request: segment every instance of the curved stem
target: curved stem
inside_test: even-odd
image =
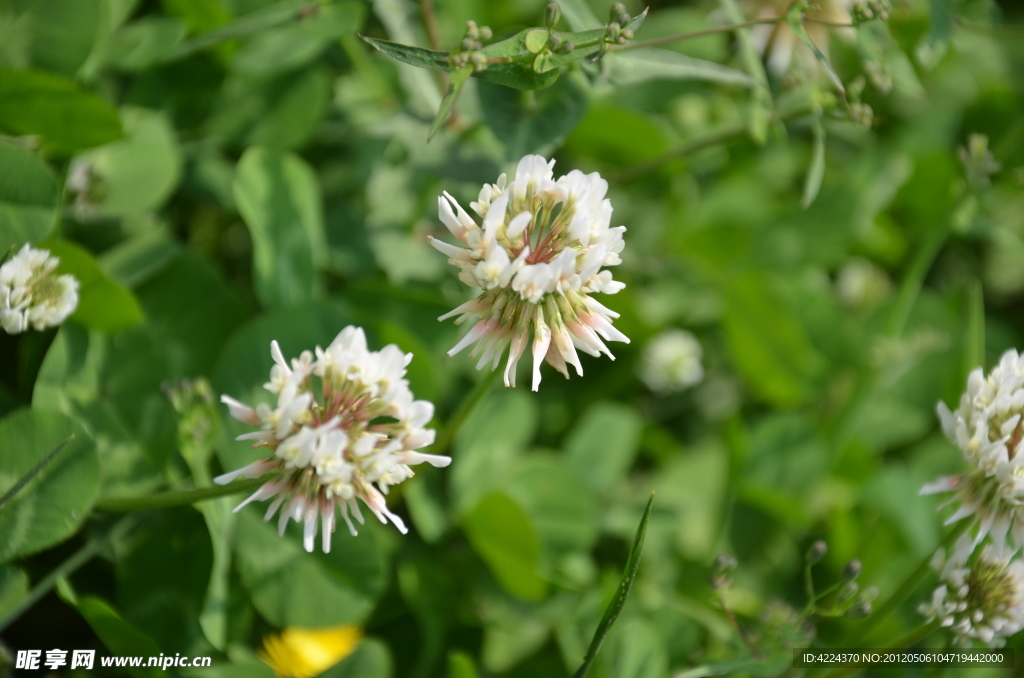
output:
[[[910,596],[930,569],[930,565],[934,552],[921,561],[918,566],[886,601],[873,614],[866,618],[856,635],[848,646],[856,647],[863,643],[877,624],[884,619]],[[972,522],[965,517],[951,532],[947,534],[937,548],[948,548],[965,532],[970,528]]]
[[[266,481],[262,478],[237,481],[223,486],[216,486],[184,491],[173,491],[138,497],[116,497],[102,499],[94,506],[94,510],[104,512],[123,513],[159,509],[187,505],[202,501],[230,495],[254,491]]]

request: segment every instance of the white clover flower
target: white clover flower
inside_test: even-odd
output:
[[[690,332],[678,329],[671,329],[663,332],[648,342],[644,350],[641,368],[641,377],[651,390],[660,393],[667,393],[681,391],[697,384],[703,379],[702,350],[700,343]]]
[[[780,77],[786,73],[795,59],[800,68],[807,72],[817,72],[820,67],[814,54],[789,27],[785,20],[777,23],[756,25],[751,28],[751,35],[757,49],[766,58],[768,70]],[[854,4],[853,0],[817,0],[812,2],[805,16],[813,21],[805,21],[804,27],[808,35],[824,54],[828,56],[831,27],[824,23],[848,24],[852,21],[851,10]],[[753,0],[749,3],[754,20],[769,19],[785,16],[793,0]],[[852,28],[837,29],[852,36]]]
[[[263,520],[268,521],[280,507],[279,532],[282,537],[289,519],[304,523],[304,548],[312,552],[319,519],[322,523],[322,549],[329,553],[337,506],[352,535],[357,534],[348,511],[362,524],[364,519],[356,499],[362,501],[383,524],[390,520],[403,534],[407,531],[401,519],[388,510],[384,497],[389,487],[415,475],[409,466],[426,462],[436,467],[449,466],[450,458],[415,451],[434,442],[435,430],[423,428],[433,418],[434,406],[428,401],[414,400],[404,375],[412,354],[403,354],[396,345],[389,345],[377,352],[369,351],[363,329],[349,325],[324,349],[317,347],[314,354],[305,350],[297,360],[286,361],[276,341],[271,343],[271,354],[275,362],[266,389],[277,396],[277,406],[251,408],[224,394],[221,399],[235,419],[262,429],[237,438],[256,441],[254,447],[268,447],[272,454],[241,469],[217,477],[214,482],[224,485],[239,477],[256,478],[272,472],[276,475],[237,507],[235,512],[251,502],[275,497]]]
[[[958,409],[952,413],[942,401],[938,403],[937,410],[944,431],[948,438],[958,445],[971,468],[966,472],[940,479],[923,487],[920,494],[957,492],[949,502],[960,502],[957,511],[947,520],[946,525],[971,516],[978,525],[975,545],[990,534],[999,556],[1005,551],[1008,532],[1018,547],[1024,546],[1024,455],[1022,449],[1024,402],[1024,360],[1014,349],[1003,354],[1000,361],[987,377],[979,367],[970,374]]]
[[[73,312],[78,303],[78,280],[71,275],[54,275],[53,271],[59,263],[59,258],[51,255],[48,250],[31,248],[27,243],[18,253],[0,267],[0,324],[8,334],[17,334],[27,330],[30,326],[37,330],[59,325]]]
[[[919,610],[930,622],[935,620],[954,631],[956,643],[969,644],[976,638],[991,647],[1003,647],[1006,638],[1015,634],[1024,628],[1024,561],[1004,555],[998,555],[987,545],[972,563],[967,563],[975,545],[967,534],[959,539],[951,556],[947,560],[943,548],[937,552],[932,564],[944,582],[933,591],[932,600],[919,606]]]
[[[460,268],[459,279],[483,293],[438,319],[457,316],[456,325],[471,317],[479,320],[448,354],[452,355],[475,343],[471,358],[482,352],[477,369],[489,363],[496,370],[506,347],[510,347],[504,375],[505,386],[515,385],[515,368],[532,335],[533,387],[536,392],[541,380],[540,367],[544,359],[568,379],[568,364],[581,376],[583,372],[576,348],[596,357],[603,353],[614,360],[604,341],[630,341],[612,325],[612,320],[620,316],[592,298],[593,293],[615,294],[626,286],[614,280],[610,271],[600,269],[619,264],[625,226],[610,227],[612,204],[605,197],[608,186],[598,173],[585,174],[577,169],[555,180],[552,170],[554,163],[534,154],[522,158],[511,183],[503,173],[494,184],[485,184],[471,207],[483,220],[479,226],[447,192],[438,200],[440,220],[465,247],[459,247],[431,238],[432,245],[450,258],[448,262]]]

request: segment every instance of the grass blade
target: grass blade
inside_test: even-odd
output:
[[[63,449],[76,435],[73,434],[66,439],[14,484],[0,499],[0,510],[26,485],[48,465],[52,462]]]
[[[826,138],[823,117],[819,114],[814,116],[813,135],[813,146],[811,164],[805,181],[803,194],[801,202],[801,206],[806,209],[813,203],[818,194],[822,183],[825,167],[825,156]]]
[[[622,579],[617,588],[615,595],[605,611],[595,633],[582,665],[574,675],[574,678],[585,678],[601,646],[622,609],[635,580],[639,565],[654,497],[652,493],[637,530]]]

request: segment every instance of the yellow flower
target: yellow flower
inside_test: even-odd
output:
[[[317,629],[293,627],[286,628],[278,635],[265,636],[263,646],[258,653],[260,659],[270,666],[279,677],[286,678],[314,678],[339,662],[353,652],[362,636],[362,631],[358,626],[342,625]]]

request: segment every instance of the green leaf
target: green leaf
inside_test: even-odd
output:
[[[467,66],[458,69],[451,73],[447,90],[428,133],[428,141],[432,138],[451,113],[463,87],[474,70],[473,66]]]
[[[88,434],[76,423],[60,413],[20,409],[0,420],[0,495],[6,492],[38,463],[71,435],[76,436],[52,462],[44,467],[0,512],[0,562],[5,562],[42,550],[62,541],[76,532],[88,514],[97,494],[100,477],[100,468],[95,446]]]
[[[655,80],[698,80],[750,87],[758,86],[758,81],[742,71],[712,62],[684,55],[670,50],[654,48],[638,48],[638,49],[613,53],[609,58],[611,70],[610,79],[615,85],[626,85]]]
[[[813,123],[813,143],[811,163],[805,180],[801,205],[805,209],[811,205],[817,196],[821,186],[825,169],[826,134],[822,115],[815,115]]]
[[[59,198],[56,180],[48,167],[30,150],[0,139],[0,175],[3,179],[0,183],[0,252],[6,253],[12,245],[20,246],[27,242],[37,242],[46,236],[55,223]]]
[[[120,138],[122,134],[121,124],[115,111],[108,103],[93,93],[85,91],[73,82],[54,74],[41,71],[0,70],[0,127],[14,134],[36,134],[42,136],[48,144],[62,151],[74,151],[102,145]]]
[[[0,65],[20,68],[33,67],[55,72],[72,79],[89,55],[95,41],[102,12],[102,3],[98,0],[35,0],[31,2],[5,2],[0,4]]]
[[[559,3],[564,17],[573,31],[585,31],[599,26],[603,23],[597,18],[587,0],[561,0]]]
[[[235,545],[236,567],[256,609],[275,627],[294,626],[317,627],[346,623],[360,623],[368,616],[385,584],[385,563],[372,534],[373,526],[365,526],[357,537],[349,535],[343,521],[333,538],[331,554],[320,553],[318,538],[314,553],[305,553],[302,545],[301,524],[293,524],[283,537],[278,537],[275,528],[259,519],[266,508],[259,506],[242,512],[238,516]]]
[[[311,167],[298,156],[257,147],[249,149],[239,161],[234,182],[234,195],[238,208],[252,235],[256,293],[263,303],[269,305],[293,303],[312,298],[320,293],[322,285],[318,269],[325,263],[326,249],[319,182]]]
[[[808,6],[806,0],[802,0],[792,4],[787,12],[786,18],[790,28],[813,53],[838,91],[845,96],[845,87],[832,66],[827,56],[823,54],[807,33],[803,25],[805,12]]]
[[[638,449],[643,421],[634,408],[615,402],[598,402],[588,408],[570,433],[565,444],[566,460],[592,490],[601,494],[608,492],[616,482],[624,476],[632,464]]]
[[[6,564],[0,566],[0,619],[2,619],[17,605],[27,598],[29,591],[29,581],[27,575],[19,568]]]
[[[501,486],[508,471],[517,458],[532,440],[537,426],[538,414],[535,401],[521,391],[509,389],[490,394],[475,409],[458,431],[454,443],[453,457],[459,461],[451,467],[451,492],[456,509],[463,512],[475,505],[490,488]]]
[[[792,406],[804,400],[810,394],[809,381],[817,375],[821,366],[821,358],[809,341],[803,328],[793,313],[772,294],[768,282],[761,275],[752,273],[732,281],[726,293],[725,325],[727,344],[734,363],[757,395],[780,407]]]
[[[104,274],[88,251],[75,244],[65,241],[48,241],[40,245],[61,259],[56,270],[57,274],[72,274],[79,282],[79,304],[72,316],[73,320],[89,328],[113,334],[143,323],[143,314],[138,302],[130,291]]]
[[[150,637],[125,620],[103,600],[95,596],[84,596],[78,600],[76,608],[92,629],[112,654],[122,656],[138,656],[155,657],[161,654],[161,647]],[[129,670],[132,676],[147,676],[158,675],[157,668],[143,667]],[[99,665],[98,660],[95,665]]]
[[[550,71],[601,51],[605,45],[604,38],[606,31],[604,27],[587,31],[559,34],[563,41],[571,41],[576,45],[575,49],[566,54],[548,53],[538,54],[533,63],[533,69],[538,73],[542,74]],[[639,29],[647,15],[647,8],[640,14],[632,17],[623,28],[635,32]]]
[[[141,214],[155,210],[168,198],[177,186],[182,170],[182,156],[173,126],[165,115],[139,108],[122,109],[122,119],[126,135],[123,139],[84,154],[81,159],[90,163],[101,184],[103,196],[94,207],[103,216],[123,216]]]
[[[585,678],[605,639],[624,606],[636,577],[638,571],[645,538],[654,498],[654,493],[652,493],[639,524],[627,561],[623,576],[617,588],[614,596],[606,609],[598,625],[582,665],[574,675],[574,678]]]
[[[503,588],[514,596],[527,600],[538,600],[546,594],[547,583],[537,572],[541,554],[541,540],[523,509],[507,495],[495,492],[488,495],[463,517],[463,528],[475,551],[479,554]]]
[[[423,68],[447,72],[451,71],[449,60],[450,52],[427,49],[374,38],[360,35],[361,39],[382,53],[400,62]]]
[[[107,38],[102,47],[102,61],[104,65],[123,71],[136,71],[145,69],[161,61],[177,47],[187,35],[187,26],[182,20],[173,17],[149,16],[119,28]]]
[[[575,82],[574,78],[569,77],[540,92],[519,92],[503,86],[487,83],[480,83],[478,90],[485,121],[499,139],[506,143],[506,157],[512,161],[556,142],[571,132],[584,116],[588,103],[587,93]]]

